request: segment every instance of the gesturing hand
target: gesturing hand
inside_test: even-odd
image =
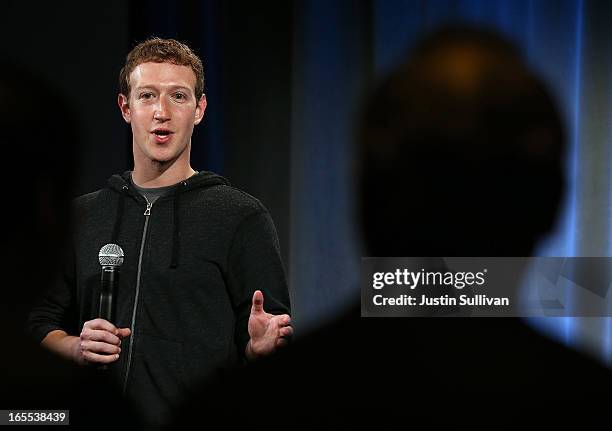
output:
[[[246,354],[248,359],[254,359],[271,354],[278,348],[287,344],[285,337],[290,337],[293,333],[293,329],[290,325],[291,319],[288,314],[274,315],[265,312],[263,306],[264,300],[263,293],[258,290],[253,294],[251,312],[248,323],[248,331],[250,338],[246,348]]]

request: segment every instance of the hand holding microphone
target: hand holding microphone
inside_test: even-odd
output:
[[[121,352],[121,339],[128,336],[132,333],[129,328],[118,328],[108,321],[100,318],[85,322],[80,336],[79,349],[78,355],[81,363],[96,363],[104,366],[118,360]]]
[[[113,323],[115,316],[115,302],[116,290],[119,283],[119,268],[123,262],[124,255],[121,247],[115,244],[107,244],[100,249],[99,256],[99,261],[102,267],[98,314],[99,318],[85,322],[80,337],[78,352],[79,362],[101,364],[100,369],[106,369],[108,364],[118,360],[121,349],[121,339],[131,335],[130,328],[117,328]]]

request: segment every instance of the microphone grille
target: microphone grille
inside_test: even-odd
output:
[[[99,256],[99,261],[102,266],[111,266],[118,267],[122,265],[124,258],[124,254],[122,249],[119,245],[113,244],[106,244],[100,249]]]

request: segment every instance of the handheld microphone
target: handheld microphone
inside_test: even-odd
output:
[[[124,259],[124,253],[120,246],[113,244],[106,244],[100,249],[99,256],[99,262],[102,267],[101,276],[101,286],[100,291],[98,316],[114,324],[115,314],[115,304],[114,299],[117,287],[119,283],[119,268],[122,264]],[[107,369],[107,365],[101,365],[100,369]]]

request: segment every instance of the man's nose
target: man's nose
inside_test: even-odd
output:
[[[154,119],[158,121],[166,121],[170,119],[168,107],[166,103],[168,103],[162,98],[160,98],[157,106],[154,113]]]

